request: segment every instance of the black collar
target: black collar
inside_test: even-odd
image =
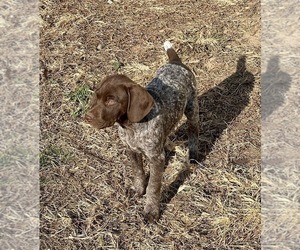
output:
[[[157,104],[155,100],[154,103],[154,104],[151,109],[149,113],[140,121],[137,123],[142,123],[147,122],[151,120],[156,117],[159,113],[159,109]]]

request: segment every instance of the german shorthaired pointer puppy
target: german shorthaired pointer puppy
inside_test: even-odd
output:
[[[134,82],[124,75],[113,75],[105,78],[96,90],[91,101],[91,106],[85,117],[85,121],[94,127],[100,129],[119,123],[119,135],[122,141],[127,145],[129,156],[130,157],[134,176],[134,188],[138,195],[143,195],[146,191],[146,204],[144,208],[145,219],[148,221],[158,220],[160,211],[161,185],[165,162],[165,154],[164,147],[171,132],[185,114],[187,118],[188,128],[188,134],[189,158],[195,161],[199,160],[198,141],[199,110],[197,99],[195,77],[188,67],[183,64],[173,48],[171,42],[165,41],[164,46],[170,62],[159,69],[155,78],[144,88]],[[150,165],[150,178],[147,186],[143,164],[142,155],[146,157]]]

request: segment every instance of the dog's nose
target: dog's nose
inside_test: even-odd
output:
[[[93,120],[93,116],[90,114],[86,114],[84,118],[84,121],[89,123]]]

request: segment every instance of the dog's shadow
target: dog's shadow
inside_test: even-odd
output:
[[[285,100],[285,96],[286,92],[290,89],[292,79],[290,75],[280,69],[280,56],[273,56],[268,62],[267,71],[262,74],[262,80],[261,89],[262,87],[261,96],[261,117],[263,122],[275,111],[281,106],[282,106]]]
[[[205,160],[206,156],[210,153],[215,142],[227,127],[241,112],[249,102],[250,92],[252,91],[254,84],[254,75],[246,69],[246,56],[241,56],[238,61],[237,64],[236,72],[227,78],[219,84],[198,97],[199,106],[200,126],[199,140],[200,142],[200,163]],[[189,167],[179,172],[179,173],[174,181],[163,191],[162,195],[163,211],[165,210],[166,206],[176,194],[179,188],[190,174]],[[177,131],[175,135],[175,140],[187,140],[186,131],[186,126],[184,123]]]

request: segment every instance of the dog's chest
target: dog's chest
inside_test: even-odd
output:
[[[159,146],[162,142],[162,141],[165,136],[165,134],[161,127],[155,127],[153,123],[151,121],[143,124],[132,124],[132,126],[125,128],[119,127],[119,134],[120,138],[124,144],[125,144],[132,150],[136,152],[143,153],[149,149],[153,150],[152,149]]]

